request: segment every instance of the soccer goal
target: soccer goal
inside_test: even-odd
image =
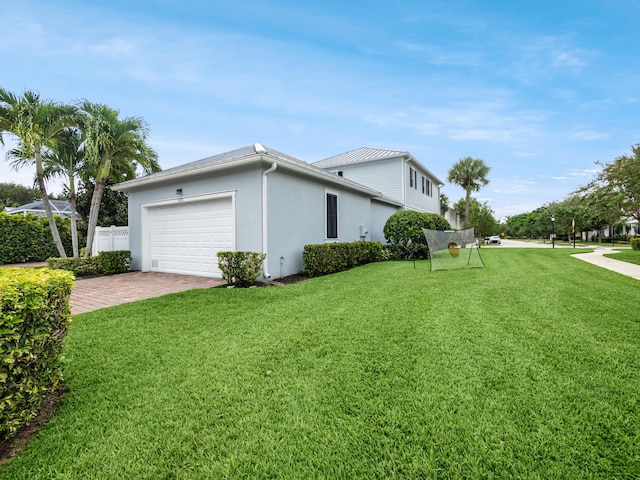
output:
[[[474,234],[474,228],[456,231],[450,230],[442,231],[438,230],[423,229],[429,250],[430,266],[430,271],[441,270],[485,267],[484,263],[480,255],[479,246]]]

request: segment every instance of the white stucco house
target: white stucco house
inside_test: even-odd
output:
[[[262,268],[264,277],[278,278],[299,272],[303,269],[302,252],[304,245],[325,242],[367,240],[384,242],[383,227],[388,217],[396,211],[414,203],[413,192],[391,196],[372,186],[366,186],[347,176],[341,176],[260,144],[255,144],[115,185],[112,189],[128,193],[129,243],[133,258],[132,269],[139,270],[221,277],[217,262],[218,251],[254,251],[268,254]],[[414,164],[400,154],[398,162],[407,164],[413,172]],[[416,190],[430,201],[432,196],[421,193],[420,186]],[[416,173],[416,181],[420,182],[423,173]],[[438,199],[437,189],[434,185],[433,198]]]

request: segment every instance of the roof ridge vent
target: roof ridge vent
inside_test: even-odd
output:
[[[255,143],[254,146],[255,152],[259,154],[260,153],[267,153],[266,149],[264,148],[262,144],[258,143]]]

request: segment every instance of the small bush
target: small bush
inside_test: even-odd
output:
[[[633,237],[635,238],[631,238],[630,241],[631,246],[634,251],[640,251],[640,237]]]
[[[83,257],[61,258],[53,257],[47,259],[47,264],[49,268],[54,269],[65,270],[71,272],[76,276],[84,276],[97,275],[99,274],[98,269],[97,257]]]
[[[60,362],[60,356],[70,320],[70,310],[69,299],[73,282],[71,273],[46,269],[2,268],[0,272],[0,350],[2,354],[0,364],[0,383],[2,387],[0,395],[0,443],[14,434],[36,416],[50,394],[57,389],[62,378]]]
[[[391,215],[385,224],[383,232],[386,240],[390,243],[390,249],[391,253],[394,258],[426,258],[428,255],[428,248],[422,228],[437,230],[450,230],[451,227],[448,221],[441,215],[410,210],[401,210]]]
[[[218,252],[218,265],[223,275],[223,278],[230,284],[234,284],[238,286],[248,286],[254,283],[260,275],[262,261],[266,258],[266,254],[255,252]]]
[[[346,270],[356,266],[381,260],[383,255],[383,250],[382,245],[378,242],[338,242],[340,243],[316,244],[305,245],[303,252],[304,271],[307,276],[314,277],[324,275]]]
[[[108,251],[100,252],[98,256],[74,258],[51,258],[47,259],[47,263],[50,268],[66,270],[72,272],[77,276],[108,275],[128,272],[132,258],[131,252],[127,250],[120,250],[118,251]]]
[[[97,260],[97,264],[99,273],[105,275],[124,273],[128,271],[132,260],[132,253],[128,250],[118,250],[114,251],[103,251],[98,253]]]

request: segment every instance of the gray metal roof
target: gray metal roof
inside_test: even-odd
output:
[[[365,147],[362,147],[357,149],[330,157],[312,164],[320,168],[329,168],[346,165],[361,163],[376,160],[397,157],[407,157],[411,156],[409,152],[404,151],[381,149]]]
[[[385,197],[382,193],[348,179],[340,177],[314,165],[261,144],[258,143],[236,149],[155,173],[118,184],[111,188],[117,191],[125,191],[136,187],[154,183],[158,181],[168,180],[179,176],[196,174],[202,170],[209,170],[234,166],[244,160],[251,161],[262,160],[267,161],[276,160],[280,166],[288,167],[302,173],[322,178],[333,183],[338,183],[365,192],[375,198],[388,203],[399,204],[394,200]]]

